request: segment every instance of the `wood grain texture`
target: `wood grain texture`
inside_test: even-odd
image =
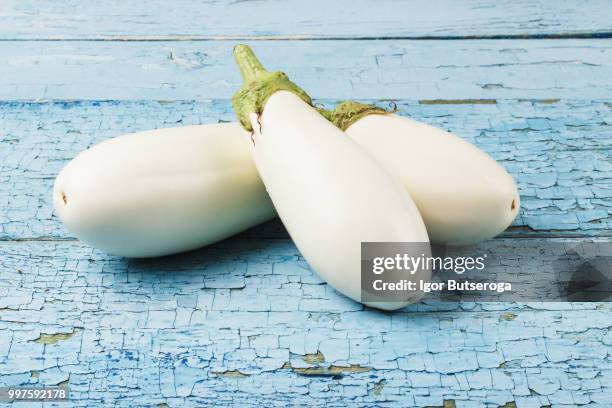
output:
[[[612,403],[612,338],[610,332],[610,303],[420,303],[393,314],[370,310],[334,292],[309,269],[290,240],[228,240],[198,251],[154,260],[129,261],[105,255],[78,242],[0,242],[0,386],[20,384],[48,385],[69,382],[73,407],[111,405],[116,407],[175,406],[278,406],[286,404],[325,406],[441,406],[444,400],[454,400],[457,407],[496,406],[515,401],[518,407],[585,404],[603,408]],[[507,240],[519,255],[524,245],[538,246],[537,241]]]
[[[537,40],[423,41],[321,41],[300,42],[292,41],[256,42],[251,44],[265,65],[271,70],[282,69],[315,98],[474,99],[526,99],[530,98],[609,99],[612,92],[612,39],[606,40]],[[196,42],[161,42],[125,43],[52,41],[48,42],[0,42],[0,99],[64,99],[81,100],[162,99],[177,100],[230,98],[241,82],[231,51],[235,41]]]
[[[448,0],[372,1],[276,0],[242,1],[151,0],[135,2],[116,0],[89,1],[67,0],[50,2],[6,0],[0,5],[0,39],[58,38],[69,39],[191,39],[238,38],[253,37],[266,38],[393,37],[525,36],[612,33],[612,13],[607,0],[576,0],[554,1],[520,0],[480,0],[460,1]]]
[[[524,102],[499,100],[494,104],[420,103],[416,101],[399,101],[400,113],[451,131],[476,144],[505,166],[518,182],[522,202],[520,215],[505,236],[610,236],[612,205],[612,112],[608,103],[592,101]],[[156,128],[235,120],[228,100],[214,100],[199,102],[115,101],[99,102],[65,102],[43,103],[11,102],[0,103],[0,168],[3,176],[0,186],[0,238],[5,239],[65,239],[71,236],[52,214],[52,190],[53,180],[61,168],[80,151],[100,141],[126,133]],[[281,227],[280,236],[287,237]]]
[[[395,99],[403,113],[454,132],[488,151],[517,178],[522,199],[521,215],[501,239],[518,255],[565,236],[572,243],[612,239],[612,8],[607,0],[538,1],[534,0],[290,1],[149,0],[134,2],[116,0],[76,1],[4,0],[0,6],[0,386],[70,384],[73,407],[331,406],[499,408],[572,407],[609,408],[612,404],[612,322],[609,303],[439,303],[428,300],[391,314],[370,310],[337,294],[309,269],[277,219],[207,248],[171,257],[142,261],[110,257],[75,240],[51,213],[51,187],[58,170],[78,152],[102,140],[125,133],[154,128],[234,120],[228,100],[240,81],[231,58],[231,47],[239,40],[249,40],[267,67],[284,70],[323,104],[350,97],[386,104]]]

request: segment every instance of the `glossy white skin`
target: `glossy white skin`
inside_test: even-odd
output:
[[[237,123],[154,130],[122,136],[100,143],[81,153],[60,172],[54,184],[54,211],[70,231],[83,241],[110,254],[128,257],[145,257],[160,256],[193,249],[215,242],[272,218],[275,211],[255,168],[245,133]]]
[[[54,190],[54,211],[75,235],[93,246],[112,254],[131,257],[146,257],[166,255],[196,248],[215,242],[274,217],[275,212],[266,194],[250,154],[250,142],[238,124],[219,124],[156,130],[118,137],[95,146],[77,156],[58,176]],[[468,244],[489,238],[503,231],[518,213],[519,197],[512,179],[494,160],[474,146],[447,132],[419,122],[392,115],[369,115],[347,129],[347,134],[365,149],[405,185],[419,208],[433,242],[442,243]],[[67,205],[62,201],[61,192],[66,193]]]
[[[468,142],[448,132],[429,125],[395,115],[369,115],[357,121],[346,130],[347,134],[390,172],[396,176],[407,189],[418,207],[426,225],[431,242],[458,245],[471,244],[491,238],[503,231],[509,226],[518,213],[520,200],[514,181],[501,165],[481,150]]]
[[[280,217],[296,245],[314,271],[337,290],[356,301],[361,301],[361,242],[428,242],[426,229],[414,203],[404,188],[362,149],[311,107],[291,92],[278,91],[269,98],[259,119],[255,113],[250,116],[255,130],[253,152],[256,166]],[[406,301],[365,303],[370,306],[393,311],[417,300],[423,295],[415,292],[407,296]],[[425,271],[416,279],[428,279],[431,271]]]

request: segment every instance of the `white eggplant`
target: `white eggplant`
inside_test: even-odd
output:
[[[250,154],[249,143],[239,125],[234,123],[163,129],[126,135],[103,142],[81,153],[60,172],[54,184],[54,211],[71,232],[86,243],[111,254],[129,257],[143,257],[160,256],[193,249],[215,242],[272,218],[275,212],[256,171]]]
[[[118,137],[102,143],[80,154],[61,171],[54,186],[54,212],[76,236],[93,246],[112,254],[131,257],[161,256],[193,249],[215,242],[274,217],[275,212],[257,172],[250,151],[250,142],[244,140],[245,131],[236,124],[218,124],[156,130]],[[344,101],[333,111],[320,111],[370,154],[406,187],[420,211],[432,242],[447,244],[470,244],[495,236],[506,228],[518,213],[520,200],[514,182],[504,169],[485,153],[457,136],[426,124],[387,113],[377,107]]]
[[[425,222],[431,242],[455,245],[471,244],[491,238],[506,229],[517,215],[520,201],[518,192],[514,181],[501,165],[484,152],[468,142],[448,132],[420,122],[385,112],[379,108],[350,101],[339,104],[334,112],[323,113],[367,151],[405,186],[414,200]]]
[[[314,109],[308,96],[281,72],[267,73],[247,46],[240,45],[233,49],[246,84],[234,97],[234,109],[244,128],[252,133],[253,146],[252,150],[256,166],[280,217],[296,245],[308,263],[319,276],[340,292],[357,301],[361,301],[361,242],[428,242],[426,229],[414,203],[405,189],[362,149]],[[399,308],[419,299],[422,293],[411,292],[401,301],[366,303],[370,306],[391,310]],[[422,271],[412,279],[429,279],[431,271]]]

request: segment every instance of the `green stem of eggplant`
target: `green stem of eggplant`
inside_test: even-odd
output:
[[[242,87],[236,92],[232,98],[232,102],[235,113],[240,123],[245,130],[252,132],[253,130],[250,119],[250,115],[254,113],[261,115],[267,99],[276,92],[282,90],[292,92],[303,100],[308,104],[312,106],[312,101],[306,92],[290,80],[285,73],[280,71],[270,72],[265,69],[252,50],[248,45],[240,44],[235,46],[233,51],[235,59],[244,80]]]
[[[349,100],[338,103],[333,110],[328,110],[321,108],[317,108],[320,114],[330,121],[337,127],[344,131],[357,121],[366,116],[374,114],[382,115],[394,113],[396,110],[389,111],[371,104],[365,104],[358,102]]]
[[[259,75],[266,73],[268,73],[263,66],[250,47],[243,44],[239,44],[234,47],[233,52],[235,59],[245,83],[247,83],[256,80]]]

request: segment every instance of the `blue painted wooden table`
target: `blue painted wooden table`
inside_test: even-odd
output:
[[[488,151],[517,178],[523,205],[512,227],[498,238],[518,249],[561,238],[576,243],[596,237],[608,243],[612,237],[612,6],[604,0],[530,1],[309,1],[166,2],[159,0],[135,3],[118,0],[33,2],[5,0],[0,11],[0,386],[70,384],[73,401],[56,406],[171,407],[224,406],[345,406],[530,407],[612,407],[612,307],[607,303],[439,303],[427,300],[392,314],[366,309],[331,290],[307,266],[277,220],[205,249],[161,259],[129,260],[106,255],[74,239],[52,214],[51,187],[58,170],[79,151],[113,136],[146,129],[233,120],[229,98],[241,81],[231,59],[231,46],[239,40],[251,44],[267,66],[284,70],[323,104],[347,97],[399,105],[400,113],[450,130]]]

